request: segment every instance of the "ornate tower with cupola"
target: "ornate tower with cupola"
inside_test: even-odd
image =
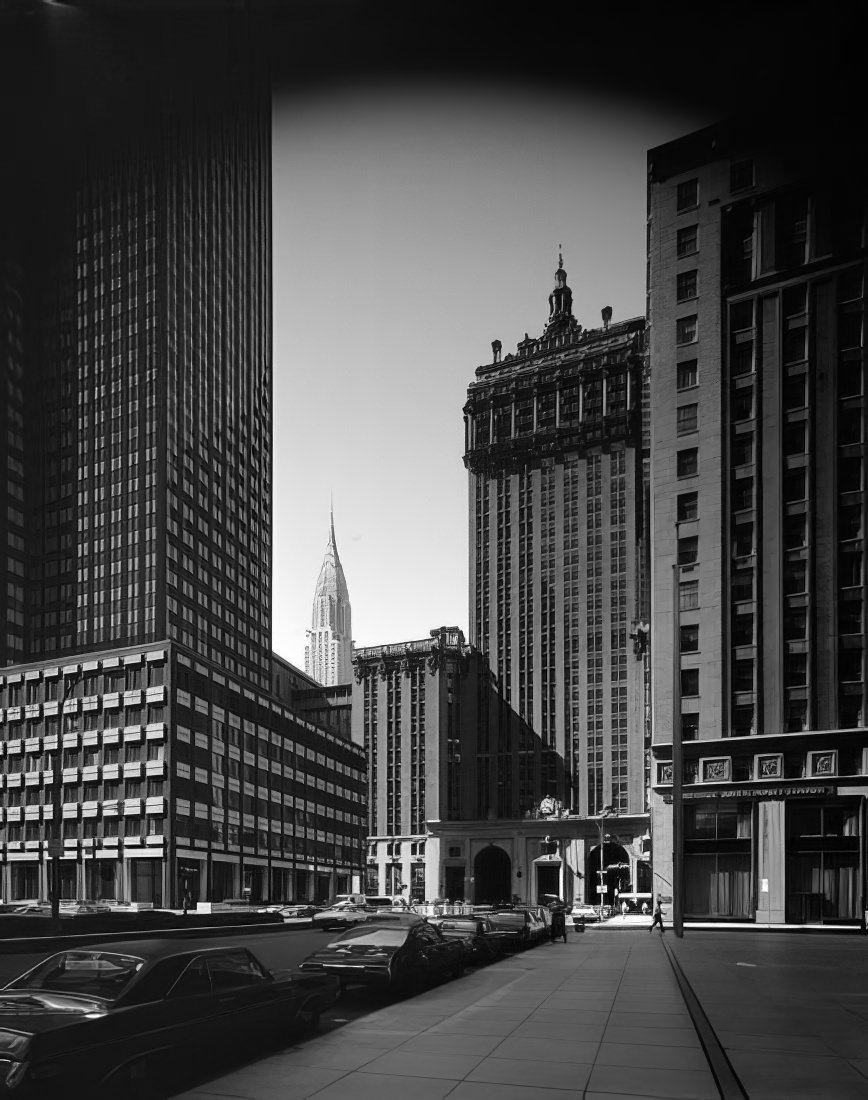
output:
[[[486,653],[506,700],[565,761],[564,771],[549,776],[544,791],[581,815],[596,815],[609,805],[622,814],[641,814],[645,811],[646,689],[644,642],[647,618],[647,553],[646,530],[647,442],[643,437],[644,317],[611,323],[611,309],[602,309],[602,328],[586,329],[574,317],[572,295],[560,253],[554,287],[548,298],[549,315],[540,338],[524,337],[512,354],[501,355],[501,342],[494,341],[492,362],[477,368],[465,408],[466,445],[464,459],[469,474],[471,642]]]

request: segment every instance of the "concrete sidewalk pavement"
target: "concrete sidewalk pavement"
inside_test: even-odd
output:
[[[680,939],[634,927],[611,934],[601,927],[594,934],[570,935],[567,943],[546,944],[404,1001],[397,1002],[183,1093],[191,1100],[444,1100],[764,1100],[864,1100],[868,1095],[868,956],[861,936],[770,936],[762,932],[701,932]]]
[[[839,1100],[864,1100],[868,1095],[868,953],[864,936],[841,935],[833,931],[808,936],[768,934],[765,930],[687,932],[681,941],[667,935],[666,948],[672,952],[742,1087],[752,1100],[819,1100],[829,1096]]]
[[[660,937],[638,932],[616,936],[570,935],[568,943],[546,944],[422,994],[385,1007],[326,1035],[310,1039],[183,1094],[187,1100],[300,1100],[311,1096],[319,1100],[442,1100],[574,1100],[605,1100],[659,1098],[670,1100],[719,1100],[719,1091]]]

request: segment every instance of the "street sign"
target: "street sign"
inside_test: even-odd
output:
[[[600,894],[604,894],[608,892],[608,888],[605,886],[598,886],[596,891]]]

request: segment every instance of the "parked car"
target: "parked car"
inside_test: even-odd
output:
[[[488,916],[492,927],[503,935],[510,951],[523,950],[531,945],[530,926],[526,915],[523,911],[507,910],[496,910]]]
[[[350,902],[340,902],[333,906],[319,911],[313,914],[312,921],[313,927],[325,930],[331,930],[339,928],[345,928],[366,920],[378,912],[374,907]]]
[[[283,906],[278,910],[284,919],[292,919],[313,917],[321,908],[310,902],[302,902]]]
[[[465,945],[465,955],[469,965],[483,965],[502,957],[508,950],[509,937],[502,932],[495,929],[488,918],[484,916],[467,916],[463,917],[447,917],[430,919],[429,923],[440,929],[444,936],[456,939]]]
[[[574,924],[582,922],[587,923],[595,922],[600,919],[599,910],[586,903],[577,902],[571,907],[570,916]]]
[[[59,911],[61,916],[76,915],[87,915],[99,913],[109,913],[113,910],[108,906],[94,902],[65,902],[60,905]]]
[[[336,1002],[340,984],[327,974],[270,973],[247,948],[232,946],[192,949],[177,941],[155,938],[66,950],[49,957],[7,985],[0,993],[0,1095],[39,1096],[41,1087],[66,1096],[152,1096],[174,1085],[180,1067],[198,1050],[212,1049],[224,1042],[242,1050],[245,1040],[287,1035],[292,1028],[307,1029],[317,1026],[321,1012]]]
[[[323,972],[337,976],[343,986],[354,984],[386,986],[400,993],[411,992],[437,980],[462,974],[465,964],[464,948],[457,940],[446,938],[442,932],[420,916],[413,914],[384,913],[346,931],[301,962],[300,969],[305,972]]]
[[[540,905],[528,908],[531,915],[539,921],[540,927],[536,928],[533,934],[538,941],[546,940],[550,938],[551,919],[551,912],[550,908],[544,905]]]

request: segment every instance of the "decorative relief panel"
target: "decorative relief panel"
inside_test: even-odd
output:
[[[731,758],[704,758],[701,762],[701,781],[710,783],[723,782],[729,781],[731,777]]]

